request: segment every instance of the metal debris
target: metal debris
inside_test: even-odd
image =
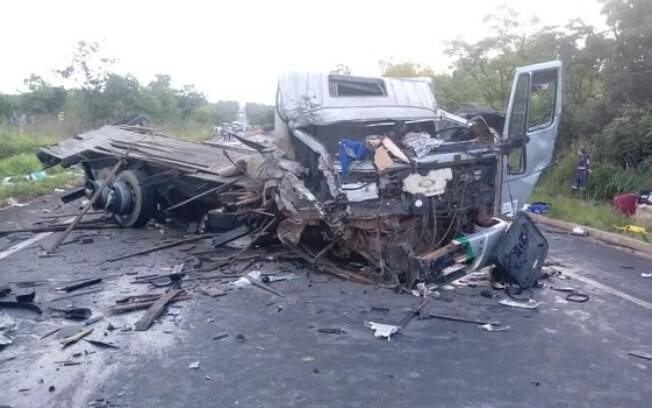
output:
[[[532,299],[530,299],[526,302],[519,302],[509,299],[501,299],[498,303],[504,306],[513,308],[533,310],[539,308],[540,302],[535,301]]]
[[[84,329],[73,335],[65,338],[60,342],[64,348],[79,341],[80,340],[93,332],[93,328],[87,328],[89,329]]]
[[[479,327],[486,331],[493,332],[501,332],[510,329],[510,326],[507,325],[503,326],[498,325],[490,323],[488,323],[480,326]]]
[[[98,347],[103,348],[119,349],[120,347],[112,343],[102,341],[93,339],[84,339],[84,341],[88,342],[88,343]]]
[[[385,338],[389,341],[391,341],[391,336],[396,333],[400,330],[399,326],[388,324],[374,322],[370,321],[365,322],[365,326],[369,328],[374,332],[374,336],[378,338]]]
[[[641,351],[630,351],[629,350],[628,355],[639,358],[647,360],[652,360],[652,354],[647,352]]]
[[[91,278],[93,279],[88,279],[82,280],[76,283],[75,283],[62,287],[56,289],[60,290],[67,292],[70,292],[79,289],[83,288],[100,283],[102,282],[103,278]]]

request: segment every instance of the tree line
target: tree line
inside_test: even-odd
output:
[[[198,126],[213,126],[237,120],[240,107],[238,101],[228,100],[209,102],[204,94],[192,85],[175,88],[169,75],[160,74],[147,84],[143,84],[131,74],[121,75],[110,70],[115,60],[103,56],[97,43],[80,41],[68,66],[54,71],[55,76],[61,84],[53,85],[40,76],[32,73],[24,82],[26,91],[16,95],[0,94],[0,123],[11,124],[31,123],[50,119],[63,120],[73,120],[84,129],[118,121],[136,114],[143,114],[154,124],[189,123]],[[249,122],[254,125],[269,125],[273,123],[273,106],[247,102],[245,109]]]

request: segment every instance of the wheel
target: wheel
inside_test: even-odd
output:
[[[116,177],[115,183],[122,183],[129,191],[131,200],[128,211],[122,214],[113,214],[117,223],[124,227],[143,227],[148,221],[156,212],[156,203],[155,192],[152,187],[142,187],[142,180],[147,176],[144,172],[137,170],[125,170]]]

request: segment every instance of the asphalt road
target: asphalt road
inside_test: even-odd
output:
[[[571,286],[591,297],[585,304],[565,301],[565,294],[546,288],[534,290],[533,297],[541,303],[536,311],[509,309],[480,294],[490,286],[483,276],[441,292],[440,297],[431,301],[423,311],[480,319],[493,319],[510,328],[503,332],[486,332],[474,324],[430,319],[415,319],[390,341],[374,338],[364,321],[398,323],[420,299],[312,273],[295,263],[265,262],[250,266],[264,272],[292,272],[297,278],[272,284],[285,298],[251,287],[235,290],[220,298],[206,297],[197,289],[207,281],[187,281],[193,299],[174,304],[148,331],[127,330],[144,312],[112,315],[93,325],[91,338],[115,343],[120,349],[101,349],[83,341],[63,349],[56,334],[40,340],[49,330],[73,324],[48,311],[39,317],[26,311],[5,311],[17,324],[9,334],[14,343],[0,351],[0,405],[15,407],[76,407],[99,406],[146,407],[608,407],[649,407],[652,400],[652,361],[627,355],[631,350],[652,353],[652,308],[652,279],[640,275],[652,271],[649,259],[584,239],[556,233],[547,233],[551,246],[551,261],[560,263],[561,276],[544,281],[547,286]],[[45,236],[18,252],[6,253],[29,236],[0,237],[0,284],[34,283],[40,306],[87,306],[99,315],[119,297],[161,290],[130,283],[136,274],[164,273],[180,261],[192,262],[189,252],[210,248],[205,244],[191,245],[112,263],[100,263],[107,258],[183,236],[183,229],[169,226],[136,230],[75,231],[70,238],[91,237],[93,242],[64,244],[54,256],[41,257],[42,247],[50,244],[56,235]],[[0,228],[31,224],[45,209],[70,212],[72,207],[60,209],[54,198],[0,213]],[[74,279],[105,276],[102,292],[51,303],[50,299],[62,295],[55,288]],[[343,328],[344,334],[321,333],[320,328]],[[78,365],[63,365],[61,361],[74,361]],[[229,337],[212,339],[223,332]],[[117,330],[107,330],[109,321]],[[188,367],[198,361],[199,368]],[[232,267],[239,270],[244,263]]]

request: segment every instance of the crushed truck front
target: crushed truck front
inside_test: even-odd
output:
[[[307,170],[303,179],[307,195],[299,198],[312,212],[287,211],[288,220],[278,235],[294,246],[302,243],[304,250],[318,253],[327,246],[331,255],[353,262],[359,258],[365,274],[371,279],[412,287],[415,282],[444,282],[495,261],[496,246],[509,224],[499,217],[502,204],[505,161],[518,146],[505,135],[496,112],[466,112],[464,117],[448,113],[437,106],[428,79],[365,78],[348,76],[309,74],[288,74],[280,79],[277,100],[275,143]]]

